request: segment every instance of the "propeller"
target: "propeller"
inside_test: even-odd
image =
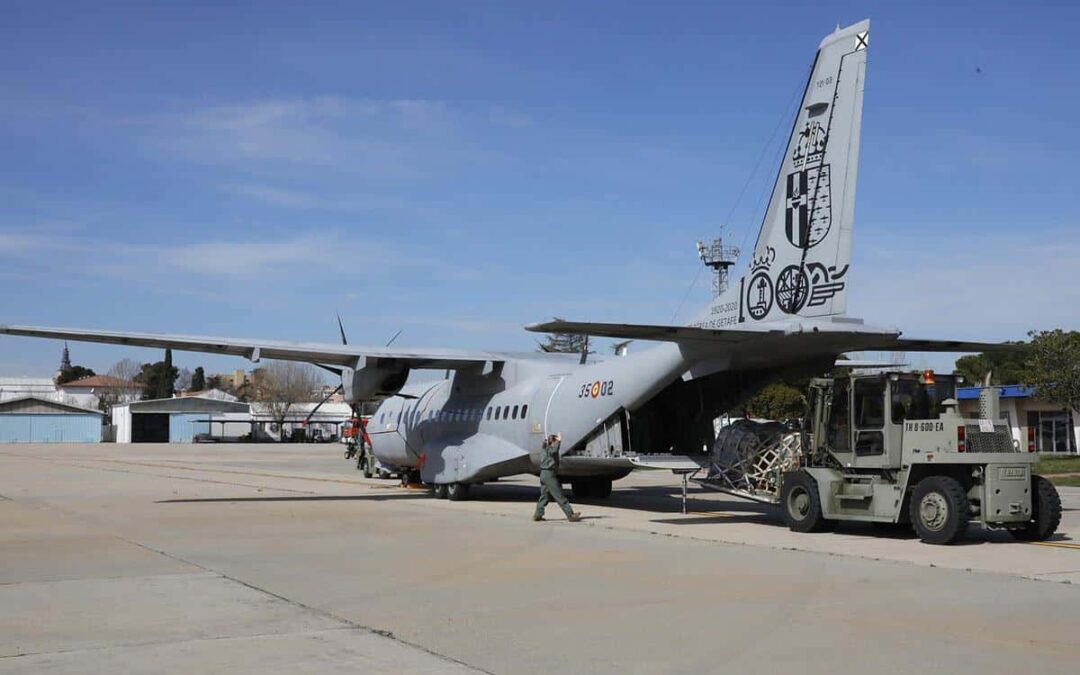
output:
[[[340,313],[336,313],[337,315],[337,321],[342,342],[343,345],[348,345],[347,339],[341,318]]]
[[[307,426],[314,415],[322,405],[335,395],[343,390],[343,384],[340,384],[317,404],[306,417],[303,423],[303,426]]]

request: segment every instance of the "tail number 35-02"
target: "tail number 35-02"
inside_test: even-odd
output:
[[[578,398],[596,398],[606,396],[610,396],[614,394],[614,383],[612,379],[607,381],[596,381],[589,383],[582,384],[580,389]]]

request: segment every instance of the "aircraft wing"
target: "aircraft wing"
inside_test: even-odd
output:
[[[789,322],[757,323],[734,329],[720,329],[691,326],[604,323],[557,320],[527,325],[525,329],[536,332],[580,334],[621,339],[638,339],[704,345],[711,343],[726,345],[735,349],[753,349],[758,346],[774,349],[786,343],[840,353],[853,351],[967,352],[1002,351],[1016,350],[1022,347],[1012,343],[989,343],[951,340],[903,339],[899,330],[869,327],[856,320],[833,319],[814,321],[801,320]]]
[[[412,369],[455,369],[471,367],[488,362],[498,362],[506,360],[502,355],[487,352],[443,349],[408,349],[315,343],[300,343],[220,337],[86,330],[74,329],[0,325],[0,334],[155,348],[239,356],[255,361],[262,359],[285,360],[353,367],[365,359],[383,359],[406,363]]]

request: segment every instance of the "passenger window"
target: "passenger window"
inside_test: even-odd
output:
[[[826,441],[830,448],[838,452],[850,452],[849,405],[849,380],[836,380],[833,390],[832,401],[827,430]]]
[[[509,406],[504,406],[503,409],[503,418],[504,420],[509,418],[509,414],[510,408]]]
[[[518,417],[518,413],[519,407],[518,405],[514,405],[512,411],[512,419],[517,419]]]
[[[486,410],[486,420],[491,420],[492,414],[492,409],[489,405]]]
[[[494,409],[494,418],[497,422],[500,418],[500,408],[496,406]]]
[[[528,404],[522,406],[521,415],[523,419],[527,417]]]

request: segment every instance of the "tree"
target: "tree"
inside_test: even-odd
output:
[[[107,372],[108,376],[121,380],[128,381],[134,381],[142,370],[141,365],[137,362],[129,358],[125,358],[112,365]]]
[[[1023,345],[1022,349],[1005,352],[988,352],[962,357],[956,360],[955,371],[964,377],[965,382],[973,386],[981,385],[987,373],[992,373],[992,384],[998,385],[1027,383],[1029,379],[1028,361],[1031,356],[1031,346],[1021,342],[1013,342],[1009,344]]]
[[[142,398],[146,400],[173,397],[174,387],[179,371],[172,365],[171,350],[167,349],[164,360],[151,364],[142,364],[140,373],[135,377],[135,381],[144,385]]]
[[[553,333],[547,335],[545,343],[538,343],[538,351],[553,353],[581,353],[588,345],[588,337],[584,335],[571,334],[565,333]]]
[[[178,373],[175,388],[180,391],[187,391],[192,389],[192,382],[193,376],[192,371],[186,368],[182,368]]]
[[[191,390],[196,391],[202,391],[206,389],[206,379],[204,369],[200,366],[195,369],[191,379]]]
[[[93,376],[97,374],[91,369],[79,365],[75,365],[60,371],[55,383],[59,385]]]
[[[782,420],[802,417],[806,410],[806,399],[799,389],[783,382],[775,382],[767,386],[745,404],[746,417],[752,417],[776,420]]]
[[[254,398],[263,404],[279,429],[283,432],[286,418],[291,407],[297,403],[310,401],[314,390],[321,384],[321,379],[311,364],[289,361],[272,361],[255,371],[253,378]]]
[[[1035,387],[1035,397],[1074,409],[1080,408],[1080,332],[1056,329],[1049,331],[1033,331],[1028,333],[1032,339],[1030,345],[1027,378],[1024,382]]]

